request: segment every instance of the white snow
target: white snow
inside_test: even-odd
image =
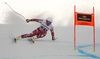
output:
[[[35,24],[31,24],[30,26],[30,23],[25,25],[12,24],[0,25],[0,59],[55,59],[55,58],[59,59],[63,58],[61,59],[67,59],[65,58],[72,59],[92,59],[96,58],[99,59],[100,57],[100,42],[99,38],[100,38],[99,34],[100,32],[100,28],[96,28],[96,52],[93,52],[93,42],[92,29],[87,27],[77,27],[77,45],[76,49],[77,48],[75,52],[74,50],[74,40],[73,35],[74,37],[73,31],[73,27],[54,27],[55,33],[55,37],[59,38],[54,41],[52,41],[51,36],[50,30],[48,33],[46,37],[42,38],[36,40],[35,43],[32,43],[28,41],[28,38],[17,41],[17,43],[14,43],[13,38],[19,35],[32,32],[36,27],[35,28]],[[78,30],[78,29],[80,29],[82,30]],[[38,28],[38,23],[37,26]],[[87,30],[84,30],[85,29]]]

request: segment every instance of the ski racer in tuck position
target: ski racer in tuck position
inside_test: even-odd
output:
[[[34,44],[34,40],[40,38],[44,38],[42,37],[46,36],[48,30],[52,31],[51,32],[52,40],[55,40],[53,27],[51,23],[52,23],[52,18],[48,17],[46,20],[38,19],[26,19],[27,24],[28,23],[32,21],[35,21],[40,23],[40,26],[31,33],[29,34],[24,34],[14,38],[15,42],[20,39],[21,39],[25,38],[30,37],[30,39]]]

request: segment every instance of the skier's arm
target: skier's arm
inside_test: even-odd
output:
[[[41,21],[44,21],[41,19],[26,19],[26,21],[27,23],[31,21],[35,21],[41,23]]]
[[[54,36],[54,32],[53,28],[49,31],[51,31],[51,35]]]
[[[51,31],[52,39],[53,40],[55,40],[54,33],[53,27],[50,31]]]
[[[41,19],[31,19],[31,21],[35,21],[41,23],[41,21],[44,21]]]

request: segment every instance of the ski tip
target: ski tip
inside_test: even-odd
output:
[[[34,40],[33,43],[35,43]]]
[[[33,40],[29,39],[28,39],[30,42],[35,43]]]
[[[35,43],[32,39],[31,41],[34,43]]]
[[[16,39],[14,37],[14,41],[16,44]]]

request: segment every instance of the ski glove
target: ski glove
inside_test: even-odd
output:
[[[53,35],[52,40],[56,40],[54,36]]]
[[[26,19],[26,22],[29,23],[30,19]]]

